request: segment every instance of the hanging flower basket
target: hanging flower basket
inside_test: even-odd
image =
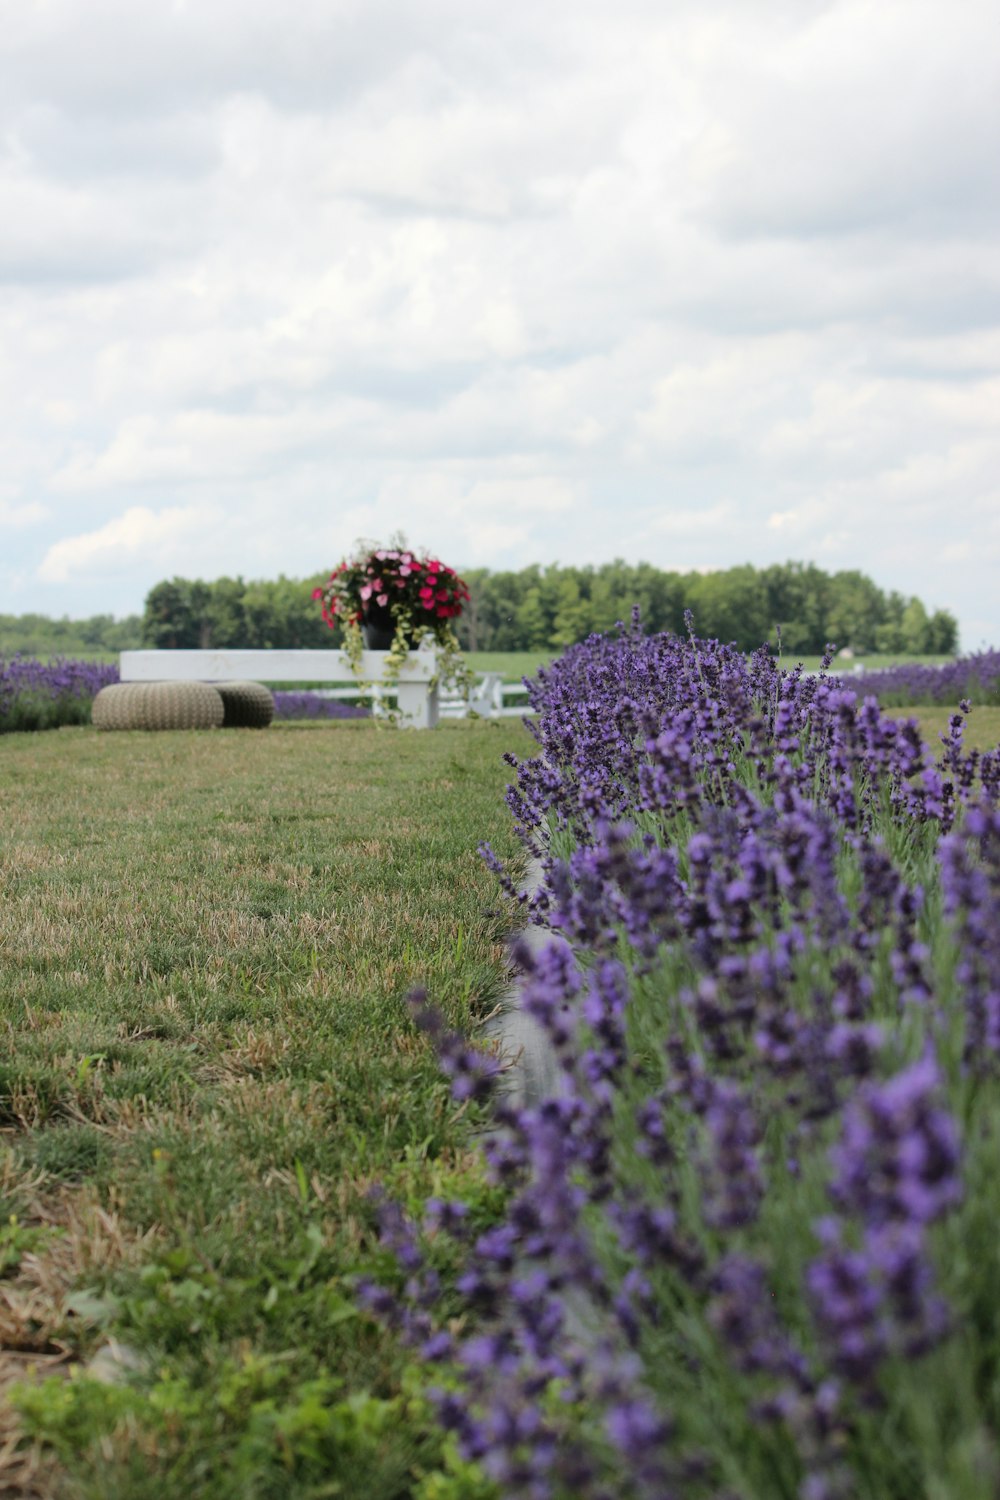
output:
[[[382,682],[398,681],[399,672],[410,651],[430,638],[437,647],[439,666],[437,682],[446,682],[467,691],[473,676],[465,667],[451,621],[459,616],[470,596],[467,586],[455,571],[438,559],[412,551],[399,536],[388,547],[362,541],[353,556],[342,561],[331,574],[327,583],[312,592],[329,626],[343,625],[345,649],[359,678],[362,649],[388,651]]]

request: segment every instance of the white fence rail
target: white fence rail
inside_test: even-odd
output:
[[[482,674],[466,699],[451,689],[442,689],[439,694],[439,718],[462,718],[475,714],[485,718],[520,717],[531,711],[527,702],[520,706],[508,704],[506,698],[525,698],[527,690],[522,684],[509,684],[502,681],[499,673]],[[382,712],[385,699],[393,695],[394,687],[376,684],[363,688],[359,685],[311,689],[315,696],[337,701],[356,701],[361,698],[370,699],[376,716]]]

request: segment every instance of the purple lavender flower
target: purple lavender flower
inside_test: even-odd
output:
[[[894,1220],[925,1225],[934,1221],[960,1200],[962,1192],[959,1176],[960,1150],[958,1131],[953,1117],[936,1102],[942,1080],[933,1057],[928,1055],[884,1083],[864,1083],[845,1111],[841,1139],[830,1154],[834,1172],[829,1191],[835,1203],[845,1212],[877,1228]]]
[[[971,1066],[980,1072],[996,1067],[1000,1052],[1000,809],[984,799],[969,806],[961,829],[941,841],[940,853],[945,911],[954,926],[960,954],[956,975],[966,1015],[965,1055]]]

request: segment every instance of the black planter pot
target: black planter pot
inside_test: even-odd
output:
[[[368,650],[390,650],[395,637],[396,627],[394,616],[390,608],[373,603],[364,606],[360,628],[364,645]],[[415,629],[411,629],[404,637],[408,649],[416,649]]]
[[[361,633],[365,649],[386,651],[391,648],[395,634],[394,628],[391,624],[387,627],[381,624],[364,620],[361,625]]]
[[[362,637],[366,648],[372,650],[390,650],[395,634],[395,622],[391,611],[388,607],[372,602],[364,606],[361,627]]]
[[[375,605],[366,606],[361,624],[362,639],[366,648],[370,650],[390,650],[394,639],[396,627],[391,610],[387,607]],[[405,637],[408,648],[412,649],[416,646],[412,631]]]

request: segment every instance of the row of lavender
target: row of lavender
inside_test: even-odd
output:
[[[940,666],[929,666],[916,663],[902,663],[890,668],[864,673],[860,689],[867,695],[873,695],[885,706],[903,706],[919,704],[937,704],[954,705],[964,697],[978,704],[1000,704],[1000,651],[989,649],[963,657]]]
[[[19,654],[8,658],[0,657],[0,733],[14,731],[32,731],[90,723],[92,699],[102,687],[120,680],[117,665],[75,660],[59,659],[45,663]],[[367,716],[368,710],[303,691],[279,691],[274,694],[276,719],[341,718]]]
[[[764,651],[750,659],[712,642],[642,637],[637,629],[575,647],[531,686],[540,754],[518,764],[508,798],[526,848],[546,870],[529,916],[571,940],[516,954],[525,972],[523,1004],[545,1027],[561,1063],[562,1091],[535,1109],[505,1105],[495,1060],[447,1031],[421,995],[413,997],[416,1021],[433,1035],[457,1099],[492,1103],[499,1128],[486,1137],[488,1168],[506,1206],[490,1221],[481,1203],[434,1200],[412,1216],[384,1202],[380,1272],[360,1284],[362,1302],[413,1346],[434,1409],[456,1444],[454,1497],[672,1497],[755,1500],[995,1499],[1000,1481],[1000,757],[964,752],[960,712],[935,765],[913,722],[893,721],[834,678],[779,672]]]

